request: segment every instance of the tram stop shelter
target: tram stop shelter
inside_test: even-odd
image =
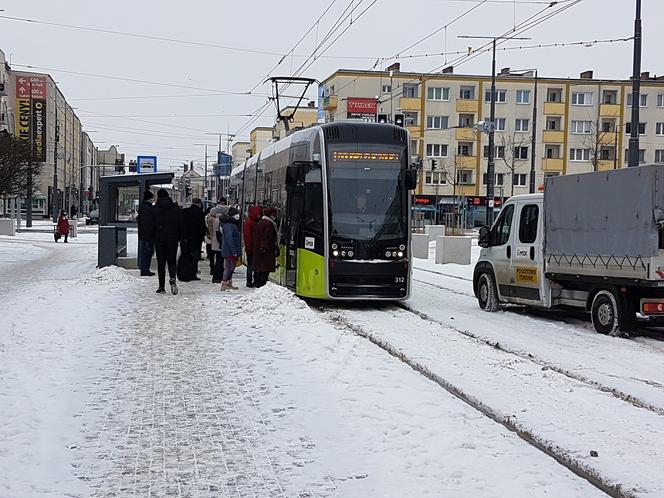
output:
[[[98,268],[114,265],[119,265],[119,261],[127,259],[127,230],[131,228],[137,228],[137,219],[138,209],[144,192],[154,186],[167,186],[173,183],[174,173],[151,173],[145,174],[106,176],[100,179],[99,229],[98,240]]]

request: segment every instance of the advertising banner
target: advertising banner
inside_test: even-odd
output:
[[[349,97],[347,100],[347,118],[352,119],[361,119],[372,122],[376,121],[376,115],[378,108],[378,104],[376,98],[357,98]]]
[[[42,162],[46,161],[47,123],[47,84],[46,77],[36,76],[26,76],[16,75],[16,133],[19,138],[27,142],[31,142],[37,160]]]

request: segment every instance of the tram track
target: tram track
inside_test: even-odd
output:
[[[598,470],[574,457],[567,451],[555,443],[537,435],[533,430],[521,423],[518,417],[504,414],[483,401],[478,397],[468,393],[463,387],[416,360],[400,348],[364,327],[355,323],[341,310],[328,304],[319,304],[312,306],[337,328],[367,340],[391,356],[403,363],[476,411],[515,434],[529,445],[546,455],[577,476],[584,479],[609,496],[615,498],[634,498],[638,496],[631,490],[624,489],[622,484],[613,482],[600,474]],[[404,311],[426,320],[420,313],[401,305],[392,305],[388,307],[375,307],[377,311],[393,310]],[[434,320],[428,321],[449,329],[447,325],[440,324]],[[494,346],[490,346],[509,355],[509,352]],[[640,408],[637,403],[627,402],[634,406]],[[535,363],[532,359],[519,357]],[[658,415],[664,415],[663,411]],[[584,383],[593,387],[592,384]]]

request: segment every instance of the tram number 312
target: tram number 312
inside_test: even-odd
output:
[[[405,277],[395,277],[395,283],[400,284],[406,283],[405,282]]]

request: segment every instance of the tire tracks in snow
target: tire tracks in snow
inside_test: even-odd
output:
[[[620,483],[615,484],[611,483],[595,469],[574,458],[563,448],[554,443],[539,436],[520,423],[515,416],[504,416],[477,397],[468,394],[459,386],[437,374],[425,365],[415,360],[396,346],[358,325],[353,323],[336,308],[328,305],[320,304],[313,306],[335,326],[367,340],[412,369],[438,385],[450,394],[468,405],[472,408],[518,436],[528,444],[554,460],[574,474],[590,483],[598,489],[613,498],[636,498],[637,495],[630,490],[625,490]],[[403,310],[398,304],[395,308]],[[418,316],[416,312],[410,312]]]

